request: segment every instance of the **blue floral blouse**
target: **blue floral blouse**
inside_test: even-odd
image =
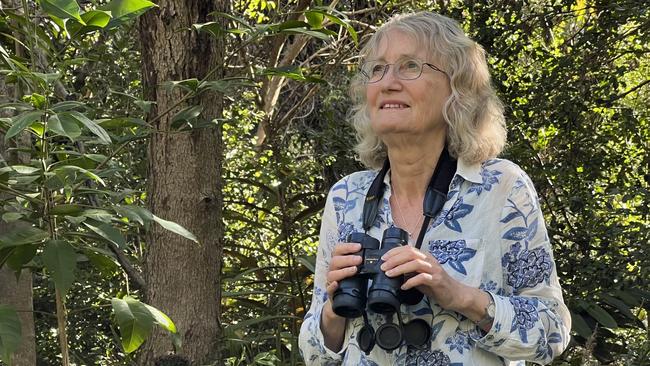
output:
[[[496,316],[490,331],[486,333],[463,315],[439,307],[433,299],[426,297],[416,306],[402,305],[401,312],[404,323],[416,318],[424,319],[431,327],[431,345],[421,350],[404,345],[389,353],[376,345],[368,356],[359,349],[356,337],[363,324],[363,318],[348,319],[343,346],[339,353],[326,348],[320,326],[321,313],[328,296],[325,290],[325,282],[333,247],[351,232],[363,232],[361,218],[366,193],[377,172],[373,171],[356,172],[342,179],[330,189],[323,215],[311,306],[303,321],[299,337],[300,351],[307,365],[410,365],[460,366],[525,365],[524,359],[541,364],[548,364],[565,349],[569,341],[570,315],[564,303],[550,244],[536,192],[528,176],[515,164],[507,160],[495,159],[471,166],[459,160],[456,174],[452,180],[446,202],[437,218],[427,227],[421,250],[430,252],[454,278],[466,284],[488,291],[495,300]],[[390,173],[385,180],[387,188],[375,222],[368,234],[380,239],[384,230],[393,225],[390,204]],[[369,320],[375,330],[386,321],[386,316],[368,311]]]

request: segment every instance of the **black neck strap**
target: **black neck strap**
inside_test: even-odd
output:
[[[446,201],[449,186],[457,168],[457,161],[451,157],[445,147],[440,156],[433,174],[429,182],[423,203],[423,210],[424,220],[416,244],[416,248],[420,248],[427,228],[431,219],[436,217]],[[390,162],[387,158],[382,168],[372,183],[367,193],[363,209],[363,227],[366,232],[371,228],[376,218],[379,206],[386,188],[384,182],[385,177],[390,167]]]

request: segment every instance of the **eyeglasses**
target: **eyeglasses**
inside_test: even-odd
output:
[[[442,73],[446,75],[446,73],[434,65],[429,63],[426,63],[416,59],[403,59],[393,64],[389,64],[378,61],[372,61],[364,62],[361,66],[361,72],[365,79],[365,83],[375,83],[383,79],[389,68],[389,67],[394,65],[394,71],[397,77],[402,80],[411,80],[419,78],[421,76],[424,65],[431,67],[434,70]]]

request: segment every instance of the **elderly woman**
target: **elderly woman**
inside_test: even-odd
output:
[[[526,360],[546,365],[562,352],[569,342],[570,316],[563,299],[544,222],[535,190],[528,176],[513,162],[496,158],[504,146],[506,137],[502,107],[492,88],[483,49],[467,37],[455,21],[431,12],[396,16],[378,30],[362,50],[363,63],[352,85],[354,124],[359,136],[357,151],[362,162],[372,170],[358,172],[341,179],[329,192],[322,220],[312,303],[301,327],[299,345],[307,365],[524,365]],[[364,233],[381,241],[384,234],[404,243],[381,253],[380,270],[387,279],[401,279],[395,312],[363,309],[363,314],[336,310],[336,296],[342,292],[366,302],[366,292],[380,277],[373,277],[355,284],[364,288],[362,292],[343,292],[341,283],[361,276],[362,260],[368,269],[375,259],[361,258],[361,244],[349,242],[349,233]],[[401,296],[411,288],[425,296],[407,301]],[[443,196],[438,208],[432,198],[437,194]]]

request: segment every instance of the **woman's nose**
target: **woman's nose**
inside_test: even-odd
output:
[[[402,80],[397,77],[397,73],[395,71],[394,65],[387,65],[388,69],[385,72],[383,78],[378,82],[381,83],[382,89],[388,89],[392,90],[401,88],[402,84]]]

